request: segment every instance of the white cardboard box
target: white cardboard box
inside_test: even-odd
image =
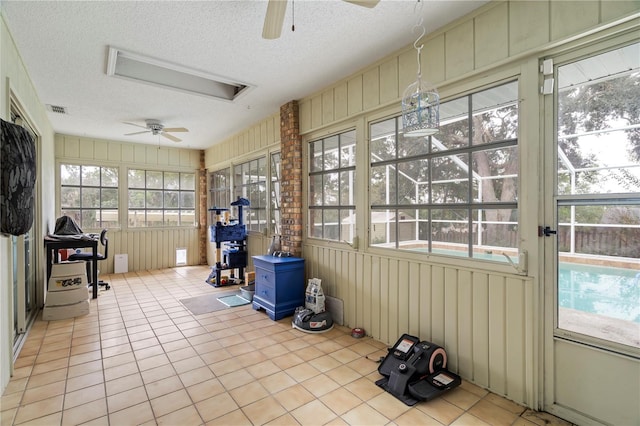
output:
[[[114,273],[127,273],[128,271],[128,254],[115,254],[114,259]]]
[[[85,287],[75,287],[67,289],[64,291],[56,291],[48,292],[46,297],[45,306],[53,306],[68,305],[77,303],[88,299],[89,297],[88,289],[85,285]]]
[[[89,314],[90,310],[90,304],[89,299],[74,304],[58,306],[45,306],[43,310],[42,316],[42,320],[49,321],[67,319]]]

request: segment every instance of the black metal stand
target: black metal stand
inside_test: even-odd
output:
[[[238,268],[239,275],[238,280],[242,281],[247,263],[246,236],[246,228],[243,222],[243,206],[249,206],[249,201],[240,197],[230,205],[238,207],[238,218],[236,222],[228,220],[228,214],[225,213],[223,218],[223,213],[230,210],[226,208],[213,207],[208,210],[215,213],[215,220],[214,224],[210,226],[210,241],[216,243],[216,262],[206,282],[215,287],[236,284],[236,278],[233,272]],[[225,280],[221,272],[226,270],[230,270],[230,276]],[[222,246],[226,242],[224,250]]]

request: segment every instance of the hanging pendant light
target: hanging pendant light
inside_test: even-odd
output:
[[[417,52],[417,79],[407,87],[403,95],[402,106],[403,132],[405,137],[422,137],[432,135],[439,131],[439,97],[436,88],[422,80],[421,65],[421,51],[424,44],[418,45],[418,43],[425,34],[422,14],[420,11],[420,19],[412,30],[421,29],[421,33],[414,43],[414,47]],[[422,8],[422,3],[418,0],[418,2]]]

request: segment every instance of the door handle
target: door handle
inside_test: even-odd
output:
[[[557,234],[557,232],[556,230],[552,230],[549,226],[541,227],[543,226],[538,226],[538,236],[540,237],[544,236],[546,237]]]

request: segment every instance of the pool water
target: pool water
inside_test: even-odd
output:
[[[640,323],[640,269],[631,269],[602,266],[589,265],[567,262],[560,262],[558,276],[558,299],[560,307],[569,308],[619,319]],[[500,253],[475,253],[473,258],[506,262],[506,258]],[[434,254],[440,254],[466,257],[466,252],[444,249],[434,249]],[[511,257],[513,261],[517,263],[517,258]],[[420,249],[411,249],[418,251],[424,251]]]
[[[602,266],[585,265],[565,262],[560,262],[558,276],[558,298],[559,306],[630,321],[640,323],[640,271],[636,270]]]

